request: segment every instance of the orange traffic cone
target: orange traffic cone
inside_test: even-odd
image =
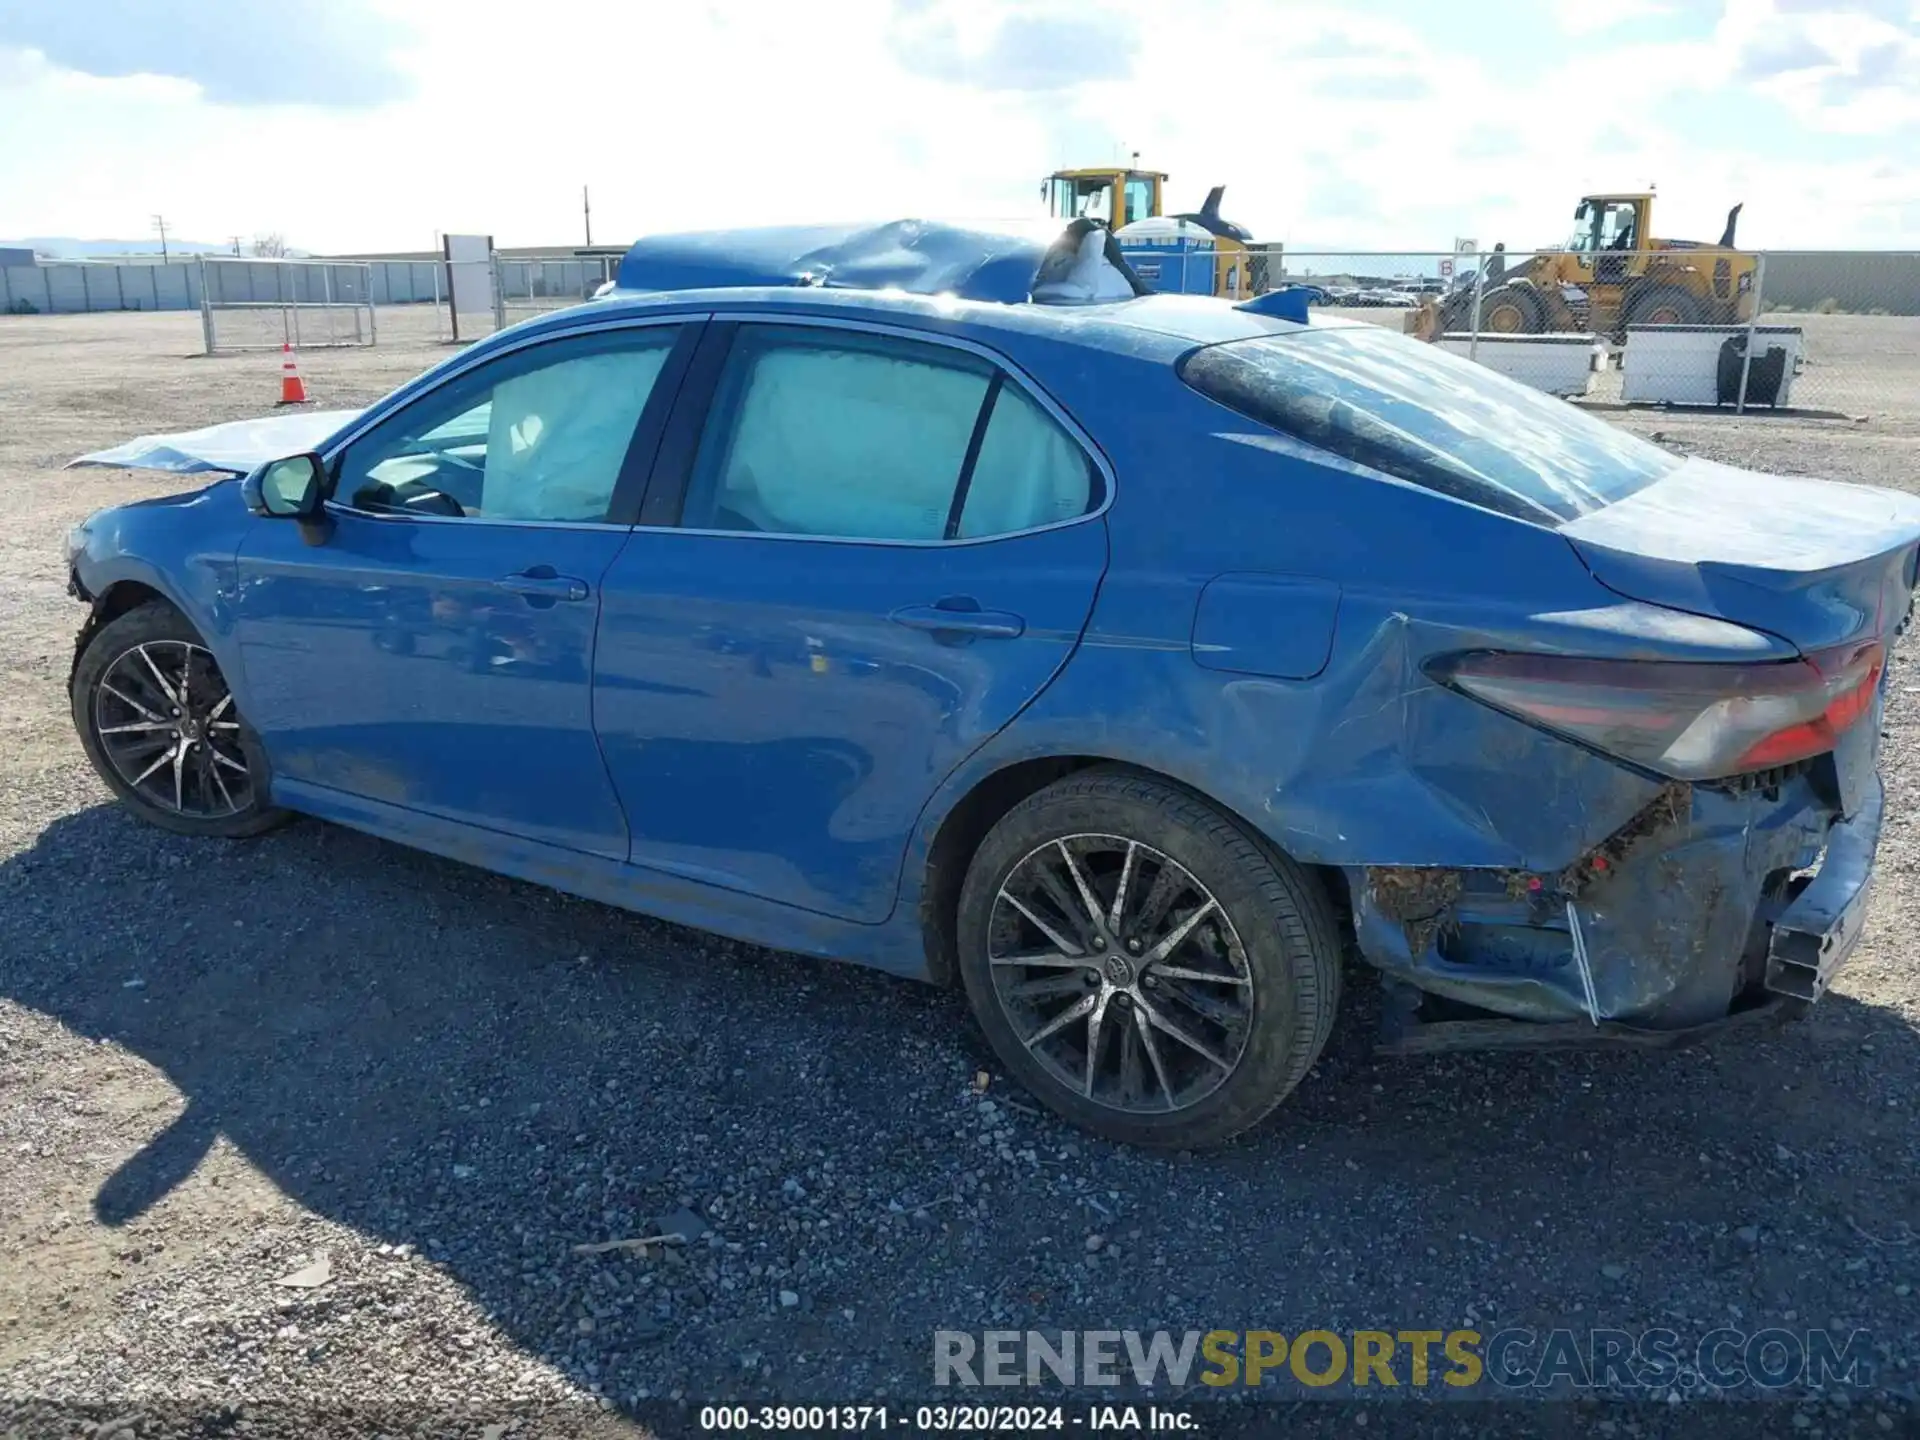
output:
[[[290,343],[283,343],[283,360],[280,405],[306,403],[309,399],[302,379],[299,375]]]

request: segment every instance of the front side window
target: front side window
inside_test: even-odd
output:
[[[567,338],[499,357],[415,401],[348,446],[338,466],[333,496],[341,503],[370,512],[500,520],[603,522],[639,419],[678,333],[677,327],[661,326]]]
[[[1285,434],[1370,469],[1519,518],[1551,525],[1601,508],[1649,485],[1681,464],[1677,457],[1573,406],[1434,347],[1365,325],[1307,330],[1219,344],[1193,352],[1180,364],[1181,378],[1204,395]]]
[[[942,347],[857,332],[754,325],[741,328],[709,413],[681,516],[684,528],[855,539],[927,542],[1010,533],[1077,516],[1089,509],[1097,494],[1086,453],[1036,403],[975,356]]]
[[[1145,178],[1129,178],[1125,187],[1125,217],[1120,223],[1128,224],[1152,216],[1152,180]]]

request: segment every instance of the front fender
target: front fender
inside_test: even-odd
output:
[[[238,484],[224,481],[195,492],[117,507],[96,513],[82,525],[79,546],[69,554],[73,589],[93,607],[78,637],[75,658],[100,625],[124,608],[116,599],[129,584],[153,592],[180,611],[205,640],[243,711],[249,703],[235,633],[237,589],[236,555],[243,536],[254,520],[241,503]]]

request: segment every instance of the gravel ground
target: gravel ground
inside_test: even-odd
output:
[[[1890,806],[1870,929],[1835,991],[1801,1025],[1680,1053],[1379,1059],[1370,1050],[1378,997],[1363,973],[1319,1067],[1271,1123],[1221,1154],[1161,1156],[1110,1147],[1046,1118],[1002,1080],[956,994],[723,942],[305,821],[243,845],[190,841],[142,827],[110,807],[71,733],[63,687],[80,609],[64,596],[59,538],[92,508],[172,489],[163,479],[55,468],[72,454],[147,432],[260,413],[277,392],[277,357],[197,358],[197,316],[92,316],[0,320],[0,1004],[0,1396],[75,1404],[44,1424],[165,1433],[170,1402],[251,1406],[262,1434],[306,1403],[424,1406],[441,1434],[627,1423],[680,1434],[709,1401],[952,1402],[930,1386],[936,1328],[1613,1329],[1867,1330],[1874,1383],[1740,1411],[1739,1433],[1913,1434],[1920,1327],[1920,987],[1911,938],[1920,919],[1920,675],[1909,652],[1896,661],[1886,739]],[[1920,489],[1920,400],[1909,414],[1857,425],[1629,418],[1674,445],[1740,463]],[[439,355],[418,316],[382,314],[381,348],[301,357],[319,404],[361,404]],[[1700,1433],[1727,1408],[1668,1404],[1610,1415],[1611,1434]],[[1597,1416],[1575,1405],[1509,1407],[1459,1424],[1520,1433]],[[581,1255],[574,1246],[683,1231],[685,1242]],[[1373,1433],[1404,1433],[1436,1407],[1396,1405]]]

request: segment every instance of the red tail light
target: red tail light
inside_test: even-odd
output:
[[[1753,665],[1618,661],[1479,651],[1445,658],[1428,667],[1435,679],[1504,711],[1661,774],[1684,780],[1712,780],[1775,767],[1830,751],[1849,728],[1872,711],[1885,664],[1884,646],[1870,641],[1815,654],[1803,660]]]

